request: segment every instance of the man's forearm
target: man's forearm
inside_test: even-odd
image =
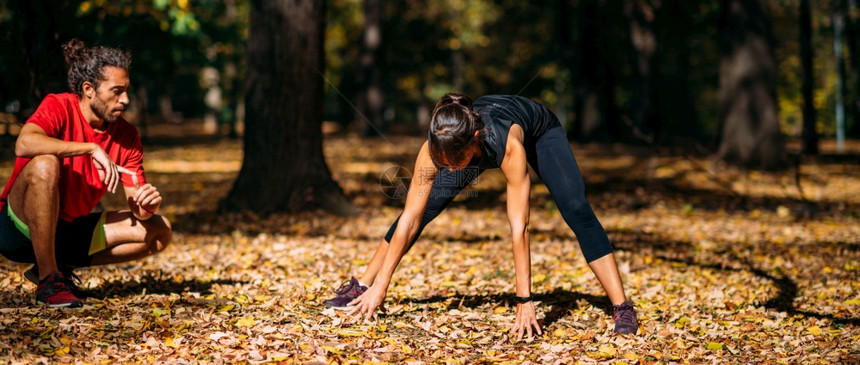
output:
[[[82,155],[91,154],[96,145],[92,143],[63,141],[48,136],[34,133],[20,135],[16,143],[15,150],[16,156],[21,157],[30,158],[41,155],[53,155],[61,158]]]

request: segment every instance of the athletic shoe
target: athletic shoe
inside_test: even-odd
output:
[[[348,310],[353,308],[354,306],[347,305],[352,301],[357,298],[367,290],[367,286],[361,285],[356,278],[352,277],[349,281],[336,290],[337,297],[325,301],[326,308],[333,308],[337,310]]]
[[[635,334],[638,329],[638,325],[637,318],[633,303],[630,301],[626,301],[621,304],[613,307],[614,312],[613,317],[615,323],[615,327],[614,331],[617,333],[626,334]]]
[[[81,281],[80,277],[73,273],[73,267],[63,266],[59,269],[66,281],[66,286],[76,297],[85,297],[89,296],[88,293],[80,288]],[[38,267],[35,263],[32,267],[24,272],[24,276],[26,279],[34,284],[39,285],[39,276]]]
[[[42,280],[40,282],[37,288],[36,299],[39,304],[44,304],[53,307],[82,307],[81,300],[76,297],[67,287],[68,279],[65,278],[62,273],[58,271],[54,271]]]

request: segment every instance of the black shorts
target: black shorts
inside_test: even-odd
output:
[[[92,213],[86,216],[81,217],[69,222],[59,219],[56,226],[55,250],[56,259],[59,266],[83,267],[91,265],[92,258],[89,254],[90,247],[95,229],[103,213]],[[16,227],[8,213],[8,207],[4,203],[0,211],[0,254],[13,261],[24,263],[36,263],[34,249],[31,241]]]

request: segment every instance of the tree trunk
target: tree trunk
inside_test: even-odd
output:
[[[849,64],[851,71],[848,82],[853,86],[846,102],[849,107],[853,128],[849,129],[848,134],[854,136],[860,136],[860,24],[854,15],[858,10],[857,0],[844,0],[840,2],[842,11],[845,12],[846,28],[845,36],[849,55]]]
[[[719,100],[722,135],[717,157],[724,161],[746,168],[758,168],[768,170],[780,169],[786,167],[785,148],[778,121],[778,107],[775,89],[776,81],[776,67],[772,49],[771,26],[760,0],[721,0],[721,33],[720,47],[721,55]]]
[[[579,139],[580,136],[577,122],[580,118],[578,111],[578,107],[580,99],[577,86],[581,79],[578,72],[579,68],[577,64],[575,55],[576,47],[572,33],[571,11],[569,3],[569,0],[557,0],[556,5],[557,12],[556,25],[556,30],[560,48],[560,56],[562,63],[568,70],[569,75],[567,80],[556,80],[556,86],[560,108],[557,112],[564,128],[568,131],[568,139]],[[573,117],[568,120],[566,111],[560,106],[566,96],[564,90],[572,90],[572,99]],[[570,86],[565,88],[565,84]]]
[[[26,60],[28,70],[17,70],[17,72],[29,72],[29,85],[19,85],[27,89],[26,100],[22,100],[24,110],[33,111],[47,94],[69,91],[67,84],[67,73],[64,63],[62,44],[69,40],[75,20],[68,14],[73,14],[79,6],[80,0],[49,1],[45,0],[32,0],[30,1],[14,1],[10,3],[18,8],[18,30],[12,33],[20,34],[20,48]]]
[[[813,98],[814,81],[813,70],[813,51],[811,43],[812,32],[811,27],[811,13],[809,0],[800,0],[800,30],[802,89],[804,103],[803,108],[803,153],[806,155],[817,155],[819,152],[819,140],[816,128],[816,113]]]
[[[359,94],[360,100],[357,104],[359,108],[358,129],[363,136],[380,136],[385,128],[384,112],[385,102],[385,96],[383,84],[382,59],[381,55],[382,49],[382,0],[364,0],[363,5],[365,20],[364,27],[362,55],[360,61],[362,69],[359,82],[361,88]]]
[[[264,214],[279,211],[294,212],[306,209],[321,208],[341,214],[354,214],[354,209],[346,199],[340,187],[334,182],[324,159],[322,144],[323,58],[324,0],[287,0],[253,0],[251,4],[247,57],[246,104],[243,165],[231,191],[221,203],[222,210],[250,210]]]
[[[649,136],[648,125],[652,115],[652,106],[654,102],[652,87],[652,61],[656,48],[656,38],[652,28],[654,12],[650,4],[644,0],[628,0],[625,11],[630,25],[630,43],[632,47],[632,59],[634,67],[634,79],[632,109],[631,114],[633,133],[636,138],[647,142],[653,142]]]
[[[656,12],[652,30],[659,32],[656,38],[660,40],[653,59],[652,78],[654,104],[651,111],[653,117],[648,120],[648,126],[656,144],[672,144],[692,139],[701,142],[707,140],[696,104],[697,101],[695,83],[690,77],[696,67],[691,64],[692,55],[695,51],[690,46],[693,37],[688,30],[703,26],[693,19],[698,10],[698,3],[681,0],[659,2],[650,2]],[[715,150],[712,137],[708,147]]]
[[[621,7],[620,1],[613,0],[607,1],[591,0],[585,4],[582,34],[580,64],[582,81],[578,90],[577,115],[575,126],[578,130],[574,134],[579,136],[583,142],[621,140],[620,115],[615,101],[616,73],[613,63],[611,32],[605,28],[619,25],[613,16]]]

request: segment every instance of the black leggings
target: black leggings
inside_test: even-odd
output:
[[[596,217],[585,196],[584,182],[564,131],[560,126],[549,130],[536,140],[534,144],[525,146],[529,164],[545,184],[568,226],[574,231],[586,260],[589,263],[612,252],[612,248],[604,229]],[[435,179],[418,231],[409,246],[410,249],[417,240],[426,225],[442,212],[450,202],[484,170],[471,167],[453,172],[445,168],[441,169]],[[385,236],[385,241],[390,242],[398,222],[399,216]]]

